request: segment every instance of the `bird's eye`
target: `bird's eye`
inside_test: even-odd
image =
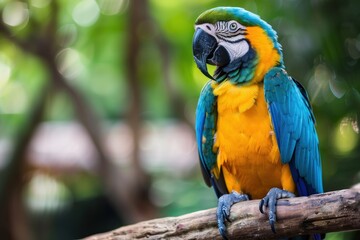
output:
[[[233,32],[237,30],[238,28],[238,24],[235,22],[230,22],[229,26],[229,30]]]

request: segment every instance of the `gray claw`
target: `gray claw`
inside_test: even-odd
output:
[[[263,208],[265,207],[269,207],[269,214],[268,212],[270,225],[273,232],[276,233],[275,227],[275,223],[277,218],[276,214],[276,210],[277,200],[284,198],[291,198],[296,196],[292,193],[278,188],[272,188],[265,197],[261,200],[259,204],[259,208],[260,212],[264,214]]]
[[[224,239],[228,239],[227,236],[227,231],[225,223],[225,219],[226,220],[230,222],[230,210],[232,205],[238,202],[242,201],[249,200],[248,196],[244,194],[240,194],[233,190],[230,194],[226,194],[220,197],[218,201],[217,214],[217,218],[218,228],[221,235]]]

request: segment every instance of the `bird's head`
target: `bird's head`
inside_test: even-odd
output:
[[[278,42],[276,33],[271,26],[254,14],[241,8],[231,7],[218,7],[209,10],[201,14],[195,22],[195,33],[193,39],[193,51],[195,62],[204,75],[219,82],[228,79],[235,83],[240,83],[257,82],[262,81],[263,77],[269,69],[275,66],[283,66],[281,46]],[[207,64],[216,65],[217,67],[214,76],[210,75],[207,68]]]

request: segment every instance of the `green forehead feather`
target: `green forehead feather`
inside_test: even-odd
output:
[[[219,21],[226,21],[235,20],[245,26],[252,26],[259,25],[259,23],[263,22],[258,16],[242,8],[230,7],[218,7],[206,11],[199,16],[196,21],[195,24],[209,23],[213,24]]]
[[[245,26],[258,26],[264,29],[268,34],[270,38],[276,37],[276,33],[269,24],[264,21],[257,15],[246,10],[242,8],[234,7],[217,7],[206,11],[200,15],[197,19],[195,23],[196,25],[205,23],[209,23],[213,24],[219,21],[226,21],[235,20],[241,24]]]

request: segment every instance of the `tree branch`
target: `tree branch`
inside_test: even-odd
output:
[[[19,222],[19,218],[22,221],[26,220],[24,216],[16,218],[16,216],[22,214],[22,206],[16,206],[16,208],[10,208],[13,204],[14,199],[17,200],[14,196],[19,194],[23,188],[23,177],[26,166],[26,162],[23,160],[32,137],[43,117],[46,106],[46,100],[52,90],[50,84],[46,84],[40,92],[39,90],[39,97],[31,107],[26,119],[20,128],[15,139],[14,144],[10,153],[7,157],[7,164],[0,175],[0,235],[6,239],[15,239],[14,235],[22,235],[24,232],[15,232],[11,226],[16,222],[16,226],[20,227],[20,229],[26,229],[25,234],[29,235],[28,229],[26,224],[20,224],[24,222]],[[15,209],[18,214],[13,214]]]
[[[360,183],[352,188],[343,190],[314,195],[309,197],[300,197],[289,199],[283,199],[278,202],[277,213],[278,219],[276,225],[276,235],[272,232],[266,215],[259,213],[259,200],[255,200],[239,203],[232,206],[230,219],[231,223],[227,224],[229,237],[235,239],[239,238],[244,239],[275,239],[280,237],[289,236],[304,235],[314,233],[321,233],[360,229]],[[142,222],[132,225],[122,227],[107,233],[91,236],[84,240],[107,240],[132,239],[221,239],[217,229],[216,216],[216,208],[196,212],[177,217],[169,217]]]

